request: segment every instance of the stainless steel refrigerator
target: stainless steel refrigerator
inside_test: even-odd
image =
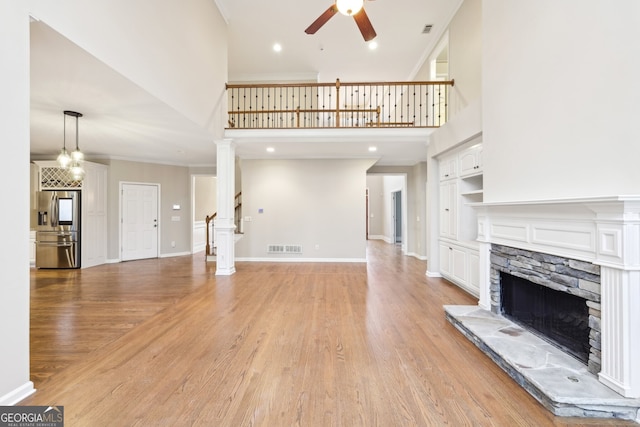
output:
[[[80,268],[80,191],[39,191],[37,195],[36,259],[35,264],[37,268]]]

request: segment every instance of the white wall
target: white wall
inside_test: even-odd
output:
[[[211,132],[212,148],[214,139],[222,137],[226,116],[226,97],[224,85],[227,79],[227,26],[213,1],[207,0],[191,0],[180,2],[165,0],[142,0],[132,3],[125,0],[98,0],[87,2],[76,0],[61,0],[54,2],[43,0],[30,0],[30,10],[33,15],[106,64],[179,112]],[[110,177],[110,195],[109,259],[118,259],[118,224],[117,199],[113,192],[119,188],[118,181],[163,182],[162,191],[171,195],[162,199],[163,204],[181,202],[180,223],[165,222],[160,242],[162,254],[191,252],[191,222],[190,183],[183,167],[177,174],[180,179],[165,181],[156,172],[164,167],[140,164],[139,169],[130,171],[119,169],[117,160],[112,166]],[[170,248],[170,241],[176,241],[176,248]],[[169,219],[172,212],[166,211],[164,216]]]
[[[386,241],[387,236],[385,236],[383,227],[384,221],[383,198],[384,197],[383,188],[383,182],[384,176],[375,174],[367,174],[367,187],[369,190],[369,237],[372,239],[381,239]]]
[[[213,135],[222,134],[224,119],[224,83],[226,79],[226,25],[212,2],[208,0],[192,0],[181,2],[145,0],[133,3],[122,0],[98,0],[87,2],[76,0],[49,1],[45,0],[16,1],[2,0],[0,4],[0,62],[3,68],[0,83],[0,134],[5,152],[13,160],[1,169],[0,175],[5,183],[4,196],[12,201],[13,210],[1,209],[0,220],[11,225],[5,231],[4,239],[12,246],[0,256],[0,326],[0,405],[14,404],[34,389],[29,379],[29,67],[29,12],[41,19],[66,37],[202,126],[211,130]]]
[[[33,14],[61,34],[121,74],[198,124],[212,132],[214,138],[222,137],[226,114],[226,94],[224,84],[227,79],[227,43],[226,24],[212,0],[191,0],[178,2],[169,0],[93,0],[88,2],[80,0],[31,0]]]
[[[464,0],[451,22],[449,29],[449,77],[455,80],[454,87],[450,89],[449,106],[449,117],[455,116],[459,112],[463,110],[471,103],[481,97],[481,81],[482,71],[481,67],[482,37],[482,23],[481,19],[482,7],[482,0]]]
[[[119,160],[109,160],[108,204],[108,259],[113,261],[120,260],[120,194],[120,182],[160,184],[159,205],[159,227],[160,231],[159,242],[161,256],[173,254],[182,254],[191,252],[192,221],[191,186],[189,171],[186,167],[135,162]],[[173,210],[173,204],[180,204],[180,210]],[[180,217],[179,221],[172,221],[173,216]],[[176,243],[175,247],[171,247],[171,241]]]
[[[0,222],[11,225],[2,229],[5,245],[0,258],[0,340],[0,405],[13,404],[33,391],[33,385],[29,380],[29,193],[30,183],[29,148],[29,19],[24,2],[0,1],[0,58],[2,76],[0,83],[0,135],[4,152],[12,160],[0,168],[0,176],[5,184],[3,191],[6,200],[11,200],[10,204],[5,203],[0,211]]]
[[[516,2],[509,0],[483,0],[483,58],[484,198],[486,202],[633,194],[640,194],[640,127],[637,122],[640,111],[640,42],[640,1],[605,2],[600,0],[543,0],[532,2]]]
[[[193,196],[194,198],[193,221],[205,221],[206,217],[215,213],[216,212],[217,178],[214,176],[193,176]]]
[[[235,254],[238,259],[252,259],[283,258],[295,260],[350,260],[361,261],[366,258],[366,206],[365,202],[366,172],[373,160],[243,160],[241,164],[243,188],[244,237],[236,244]],[[301,244],[304,251],[302,255],[271,255],[266,252],[268,244]],[[246,221],[247,216],[251,217],[251,222]]]

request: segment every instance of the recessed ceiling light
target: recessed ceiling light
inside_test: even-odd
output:
[[[276,150],[272,147],[268,147],[267,146],[266,151],[271,153],[275,151]]]
[[[282,51],[282,47],[279,43],[275,43],[273,46],[273,50],[276,52],[278,52]]]
[[[371,152],[375,152],[377,151],[377,147],[373,146],[371,146],[367,149]]]
[[[368,43],[369,48],[370,50],[374,50],[377,49],[378,45],[376,41],[372,41]]]

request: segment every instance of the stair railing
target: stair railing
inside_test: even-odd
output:
[[[205,217],[206,231],[206,246],[205,248],[206,256],[211,256],[215,255],[215,250],[214,239],[215,233],[211,232],[210,234],[211,226],[211,222],[214,221],[217,215],[217,211],[211,215]],[[243,232],[242,211],[242,192],[240,192],[235,195],[234,200],[234,222],[236,226],[236,233],[239,234]]]

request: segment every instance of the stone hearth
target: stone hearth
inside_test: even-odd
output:
[[[477,307],[446,307],[447,318],[462,332],[544,405],[556,415],[618,417],[640,420],[640,364],[640,336],[637,332],[640,327],[640,196],[610,196],[578,199],[483,203],[473,204],[478,216],[479,280],[479,301]],[[559,270],[573,269],[582,270],[587,279],[571,278],[564,283],[551,278],[557,271],[544,278],[532,276],[534,283],[541,281],[552,287],[566,288],[569,293],[588,295],[592,327],[593,358],[589,363],[591,373],[583,363],[501,316],[495,308],[495,276],[503,267],[498,267],[500,260],[492,264],[492,249],[499,246],[562,258],[561,264],[570,263]],[[520,266],[517,259],[508,269]],[[594,273],[599,267],[599,285]]]
[[[503,317],[499,315],[475,306],[445,306],[445,315],[450,322],[545,407],[557,416],[615,418],[640,421],[640,399],[624,398],[599,381],[596,375],[589,372],[584,364],[552,345]]]

